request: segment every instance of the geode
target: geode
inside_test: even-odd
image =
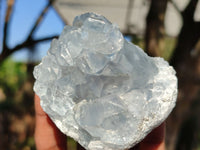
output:
[[[86,13],[75,18],[72,26],[66,26],[58,39],[53,40],[50,48],[40,64],[34,68],[34,76],[36,79],[34,86],[34,90],[41,100],[41,105],[44,110],[62,132],[78,141],[84,147],[89,150],[121,150],[129,148],[141,141],[149,132],[163,122],[172,110],[175,105],[177,94],[177,80],[174,69],[165,61],[161,58],[153,58],[146,55],[142,49],[125,40],[117,25],[113,24],[104,17],[93,13]]]

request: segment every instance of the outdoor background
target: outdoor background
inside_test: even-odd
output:
[[[71,25],[72,20],[75,16],[85,12],[91,11],[99,13],[114,22],[118,24],[126,39],[143,48],[148,55],[164,57],[175,69],[177,73],[179,90],[178,98],[176,107],[166,121],[166,150],[200,150],[200,54],[200,0],[103,0],[101,1],[95,0],[5,0],[0,0],[0,150],[35,150],[34,136],[34,127],[35,123],[34,110],[34,95],[33,88],[34,80],[32,72],[35,65],[39,63],[47,51],[53,38],[57,38],[62,31],[65,24]],[[68,150],[76,150],[76,144],[72,139],[68,139]]]

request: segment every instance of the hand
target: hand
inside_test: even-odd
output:
[[[138,146],[138,150],[165,150],[165,123],[162,123],[161,125],[156,128],[150,133],[147,135],[145,139],[140,142],[137,146]]]
[[[35,135],[35,141],[37,150],[67,150],[66,137],[63,133],[60,132],[60,131],[54,124],[48,116],[43,110],[40,105],[40,100],[38,96],[36,94],[35,96],[35,108],[36,118]]]
[[[38,96],[36,94],[35,99],[35,104],[36,118],[35,137],[35,141],[37,149],[38,150],[67,150],[66,137],[63,133],[60,132],[60,131],[54,124],[48,116],[43,110],[40,105],[40,100]],[[136,146],[139,150],[163,150],[165,149],[164,136],[164,131],[165,127],[164,123],[162,124],[151,132],[147,137]]]

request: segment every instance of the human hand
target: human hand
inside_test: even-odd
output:
[[[40,100],[38,96],[36,94],[35,96],[35,112],[36,116],[35,135],[35,141],[37,150],[67,150],[66,137],[55,125],[51,120],[48,115],[44,112],[40,105]]]
[[[136,150],[165,150],[165,123],[162,123],[162,124],[153,130],[144,138],[146,139],[144,139],[138,144],[135,146],[137,147]]]
[[[36,94],[35,96],[35,106],[36,118],[35,137],[35,141],[37,149],[38,150],[67,150],[66,137],[54,124],[48,116],[43,110],[40,105],[40,100],[38,96]],[[150,134],[134,148],[131,149],[134,150],[132,149],[142,150],[163,150],[165,149],[164,136],[164,131],[165,127],[164,123],[162,124],[151,132]],[[79,147],[78,146],[78,150],[80,150],[83,148]]]

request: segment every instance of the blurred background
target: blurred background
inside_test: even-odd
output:
[[[95,12],[103,15],[112,22],[118,24],[125,38],[130,41],[143,48],[148,55],[162,57],[170,63],[176,70],[179,82],[179,93],[176,107],[166,121],[166,150],[200,150],[200,0],[100,0],[25,0],[0,0],[0,150],[35,150],[34,137],[33,139],[35,122],[34,113],[34,94],[33,89],[34,79],[32,74],[34,66],[39,63],[47,51],[53,38],[57,38],[66,24],[71,25],[74,17],[86,12]],[[68,138],[68,150],[76,150],[76,144],[72,139]]]

